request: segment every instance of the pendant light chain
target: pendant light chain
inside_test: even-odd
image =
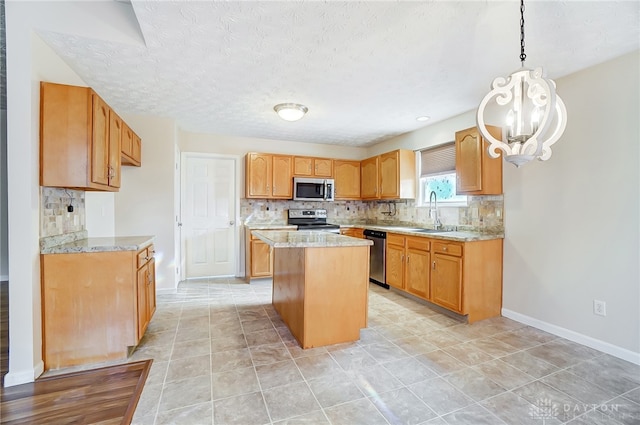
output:
[[[521,0],[520,11],[521,15],[520,26],[520,31],[521,49],[520,58],[522,67],[524,67],[524,63],[526,58],[525,49],[525,42],[524,23],[525,25],[524,16],[525,7],[524,4],[524,0]]]

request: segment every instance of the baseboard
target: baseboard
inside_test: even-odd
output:
[[[624,348],[590,337],[568,329],[555,325],[503,308],[502,311],[503,316],[516,321],[536,328],[566,339],[586,346],[636,364],[640,365],[640,354]]]
[[[23,384],[32,382],[44,372],[44,365],[43,361],[39,361],[32,370],[28,370],[19,372],[10,372],[5,375],[4,380],[4,387],[9,387]]]

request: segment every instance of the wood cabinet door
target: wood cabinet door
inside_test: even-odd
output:
[[[404,251],[405,253],[404,247],[393,245],[387,245],[386,250],[386,283],[399,289],[405,289],[404,280]]]
[[[269,245],[260,240],[253,240],[250,242],[251,246],[251,277],[266,277],[272,275],[272,264],[271,249]]]
[[[360,186],[360,161],[354,161],[334,160],[334,167],[335,191],[335,199],[359,199],[361,187]]]
[[[272,181],[272,197],[274,198],[293,199],[292,161],[292,157],[290,156],[274,155],[272,168],[273,172]]]
[[[380,198],[400,198],[399,187],[400,189],[399,180],[399,151],[393,151],[380,155]]]
[[[121,150],[122,153],[130,158],[132,156],[133,142],[133,132],[127,125],[123,123],[122,131]]]
[[[250,153],[247,156],[246,171],[246,192],[245,196],[248,198],[269,198],[271,194],[272,157],[273,156],[266,154]]]
[[[362,199],[375,199],[379,198],[378,190],[379,182],[379,173],[378,171],[379,157],[378,156],[370,158],[361,161],[361,195]]]
[[[314,168],[313,172],[315,176],[320,177],[325,177],[329,178],[333,177],[333,159],[314,158]]]
[[[462,312],[462,258],[438,254],[434,254],[432,262],[431,279],[431,301],[444,307],[457,312]]]
[[[406,282],[405,284],[408,292],[421,298],[429,300],[430,293],[430,253],[422,250],[408,248],[406,258]]]
[[[457,193],[461,194],[463,193],[474,192],[482,190],[483,181],[482,164],[483,151],[484,143],[476,127],[462,131],[456,133],[456,161],[457,183]]]
[[[134,132],[133,136],[132,151],[132,158],[139,166],[141,163],[141,138],[137,135]]]
[[[156,310],[156,292],[155,269],[155,258],[151,258],[148,264],[147,283],[147,321],[150,322]]]
[[[294,166],[293,164],[294,169],[293,174],[296,176],[313,176],[313,158],[307,157],[301,157],[295,156],[293,162],[294,160]]]
[[[112,110],[109,111],[109,131],[108,166],[109,186],[117,188],[120,188],[121,184],[121,152],[123,128],[123,120]]]
[[[109,116],[110,108],[95,92],[92,96],[92,126],[91,149],[91,182],[103,185],[108,186],[109,182]]]
[[[148,324],[148,316],[147,285],[148,265],[145,265],[137,270],[137,280],[136,284],[137,292],[137,341],[139,342],[142,338]]]

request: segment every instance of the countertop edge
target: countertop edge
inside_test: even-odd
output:
[[[370,240],[357,238],[335,234],[319,232],[305,232],[289,230],[273,231],[279,233],[292,233],[296,235],[304,236],[304,234],[329,237],[333,241],[308,241],[280,242],[268,237],[270,235],[264,235],[263,232],[269,232],[269,230],[253,231],[253,235],[274,248],[328,248],[351,247],[371,246],[374,243]]]
[[[101,237],[80,239],[75,241],[40,249],[40,254],[46,255],[51,254],[85,253],[104,252],[133,251],[138,251],[147,247],[153,243],[155,236],[123,236],[119,237]]]

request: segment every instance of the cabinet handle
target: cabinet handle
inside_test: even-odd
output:
[[[445,247],[447,246],[443,247],[443,251],[447,251],[447,247]]]
[[[410,259],[410,257],[408,254],[406,258],[407,258],[407,263],[409,263]]]
[[[401,255],[401,262],[405,261],[404,260],[404,255],[405,254]]]
[[[436,263],[434,260],[432,264],[432,269],[435,270],[436,268]]]

